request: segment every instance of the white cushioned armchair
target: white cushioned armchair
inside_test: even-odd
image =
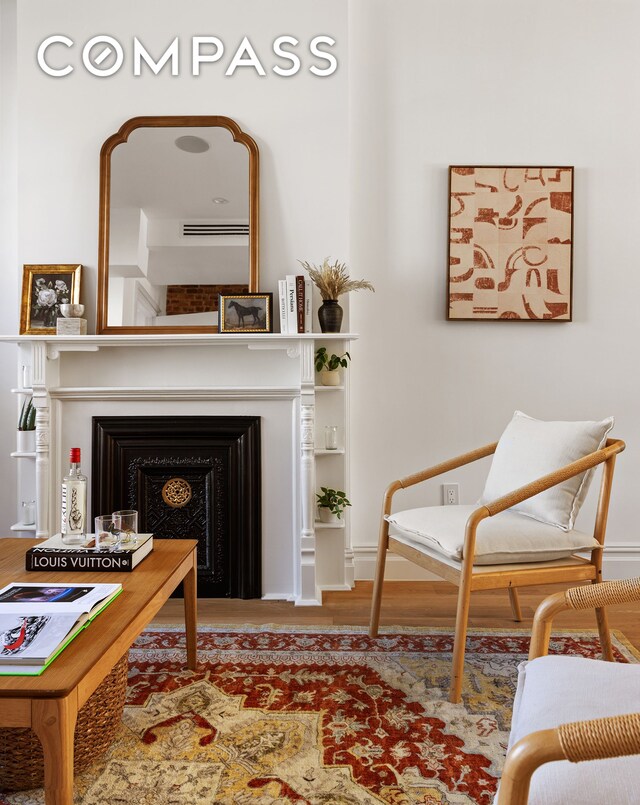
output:
[[[374,638],[378,632],[386,556],[389,550],[459,586],[450,693],[451,702],[460,702],[463,680],[464,655],[471,591],[483,589],[508,589],[515,620],[521,620],[517,587],[548,583],[601,582],[602,555],[616,454],[625,449],[624,441],[607,438],[614,420],[571,422],[542,422],[517,411],[499,441],[391,483],[384,495],[369,634]],[[391,513],[395,493],[490,455],[494,456],[481,501],[474,505],[424,507]],[[589,534],[576,530],[573,524],[587,492],[593,469],[602,463],[603,471],[594,530]],[[612,654],[605,609],[598,606],[596,613],[604,657],[611,660]],[[575,554],[587,551],[589,559]]]
[[[583,609],[640,600],[640,578],[575,588],[546,598],[538,609],[534,621],[529,661],[521,664],[513,713],[509,749],[496,801],[497,805],[605,805],[634,805],[640,801],[640,665],[605,662],[573,656],[547,656],[552,619],[555,614],[565,609]]]

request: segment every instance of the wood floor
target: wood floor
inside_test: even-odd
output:
[[[198,621],[204,624],[270,623],[308,626],[319,625],[368,625],[372,581],[357,582],[352,592],[325,592],[323,607],[298,607],[283,601],[201,599],[198,604]],[[455,622],[457,587],[442,581],[406,582],[390,581],[385,583],[382,605],[381,626],[399,625],[453,627]],[[530,628],[535,608],[545,596],[562,588],[557,585],[524,588],[520,590],[523,623],[515,624],[511,617],[507,591],[480,591],[472,594],[469,626],[481,628]],[[640,650],[640,602],[608,607],[611,628],[622,632],[635,647]],[[554,623],[557,629],[595,628],[595,614],[591,611],[574,611],[560,614]],[[173,598],[165,605],[156,618],[156,623],[183,623],[182,600]]]

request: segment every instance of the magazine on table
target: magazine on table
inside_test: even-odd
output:
[[[78,633],[122,592],[122,584],[82,584],[61,582],[33,583],[14,582],[0,590],[0,674],[39,674]]]

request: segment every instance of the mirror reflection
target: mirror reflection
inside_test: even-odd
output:
[[[165,331],[197,327],[215,331],[218,321],[218,295],[257,290],[257,271],[254,240],[257,234],[251,232],[252,192],[256,192],[255,181],[251,182],[251,150],[243,141],[235,141],[233,132],[221,125],[160,125],[155,121],[151,126],[135,127],[111,149],[108,218],[106,222],[107,251],[106,280],[101,279],[100,290],[107,293],[106,311],[99,302],[99,332],[114,328],[161,328]]]

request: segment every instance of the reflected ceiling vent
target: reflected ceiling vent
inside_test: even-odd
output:
[[[190,238],[199,237],[249,235],[249,223],[219,222],[183,222],[181,225],[181,236]]]

